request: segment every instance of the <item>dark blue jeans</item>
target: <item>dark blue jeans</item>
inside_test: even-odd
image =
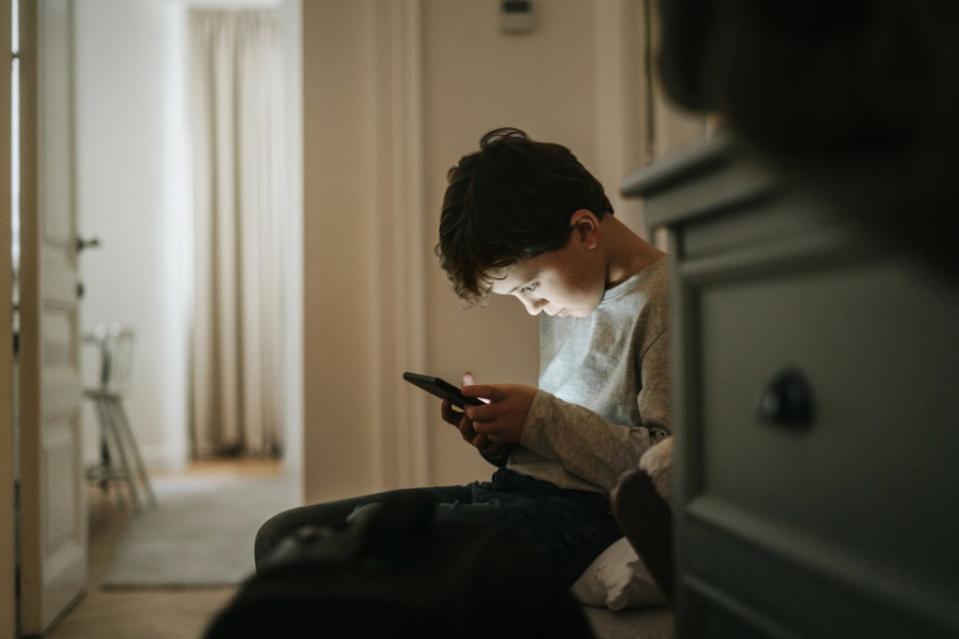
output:
[[[283,538],[304,525],[335,525],[343,522],[357,509],[384,501],[392,496],[413,492],[432,496],[436,503],[436,519],[453,520],[508,527],[522,535],[555,571],[558,578],[567,587],[572,585],[598,554],[623,535],[611,513],[607,494],[560,489],[553,485],[500,467],[488,482],[476,482],[463,486],[419,488],[392,491],[343,500],[300,507],[283,512],[268,520],[259,530],[255,544],[257,566],[272,551]]]

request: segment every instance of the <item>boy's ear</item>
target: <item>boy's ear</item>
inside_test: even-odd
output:
[[[590,211],[586,209],[581,209],[574,212],[570,217],[570,225],[573,233],[576,233],[582,243],[589,249],[593,249],[598,245],[599,237],[599,219]]]

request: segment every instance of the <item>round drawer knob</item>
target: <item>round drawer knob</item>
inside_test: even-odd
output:
[[[814,406],[811,388],[804,375],[798,369],[790,368],[778,372],[766,386],[760,399],[759,414],[761,420],[772,425],[780,425],[798,427],[804,427],[809,425],[813,422]]]

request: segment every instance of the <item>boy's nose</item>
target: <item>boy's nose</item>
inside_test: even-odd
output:
[[[548,302],[542,299],[528,299],[521,296],[520,300],[528,313],[533,316],[537,315],[547,306]]]

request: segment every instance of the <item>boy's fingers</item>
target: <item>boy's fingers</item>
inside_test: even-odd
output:
[[[443,420],[452,425],[458,425],[463,415],[463,413],[454,410],[451,403],[448,399],[444,399],[441,408],[441,413]]]
[[[487,448],[487,452],[494,455],[498,455],[505,452],[509,449],[509,445],[501,443],[496,443],[491,441]]]
[[[468,397],[487,398],[493,402],[497,402],[503,400],[503,393],[496,386],[490,385],[470,385],[462,387],[463,394]]]
[[[483,422],[474,422],[473,426],[474,432],[485,435],[493,439],[493,434],[498,432],[499,428],[494,419],[493,421]]]
[[[471,372],[468,371],[463,374],[462,381],[462,386],[469,386],[475,384],[475,378]]]
[[[458,425],[458,428],[464,440],[468,441],[472,441],[476,434],[472,424],[468,419],[464,418]]]
[[[466,408],[466,413],[469,418],[475,422],[488,422],[496,419],[500,412],[499,407],[494,404],[487,404],[489,405],[477,406],[470,406]]]

